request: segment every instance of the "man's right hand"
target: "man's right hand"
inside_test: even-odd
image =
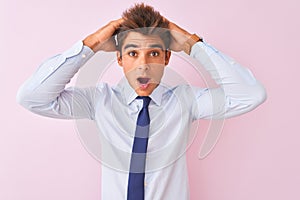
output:
[[[113,37],[114,32],[119,28],[121,24],[124,20],[125,19],[121,18],[120,19],[109,22],[108,24],[98,30],[94,33],[88,36],[83,40],[83,44],[89,47],[96,53],[96,52],[101,50],[104,51],[116,51],[116,44]]]

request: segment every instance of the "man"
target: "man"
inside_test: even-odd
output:
[[[241,66],[205,42],[198,36],[190,33],[164,18],[151,7],[143,4],[138,4],[124,12],[122,18],[111,22],[86,38],[67,51],[44,62],[37,71],[20,89],[17,98],[20,104],[29,110],[41,115],[58,118],[87,118],[95,121],[103,138],[109,145],[104,147],[103,158],[110,157],[102,168],[102,199],[145,199],[150,200],[169,199],[180,200],[189,199],[187,168],[184,153],[190,125],[194,120],[200,119],[223,118],[235,116],[245,113],[255,108],[264,101],[266,97],[265,90],[248,69]],[[117,51],[117,63],[123,68],[126,79],[113,88],[104,82],[92,88],[65,88],[66,85],[82,66],[98,51]],[[162,76],[171,56],[171,51],[183,51],[202,64],[219,86],[213,89],[205,88],[197,88],[186,85],[180,85],[173,87],[169,87],[161,83]]]

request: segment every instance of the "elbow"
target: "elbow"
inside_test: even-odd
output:
[[[265,88],[264,88],[261,84],[260,89],[258,89],[256,97],[256,102],[257,100],[258,105],[261,104],[266,101],[267,97],[267,93]]]
[[[32,95],[32,91],[30,91],[26,90],[23,86],[18,90],[16,97],[16,102],[23,107],[28,110],[32,110],[33,104],[33,100],[32,102],[33,97]]]
[[[265,88],[261,85],[256,85],[255,87],[247,88],[247,92],[241,93],[243,97],[239,96],[242,98],[237,98],[227,97],[228,106],[228,110],[226,111],[231,111],[226,114],[226,118],[237,116],[251,111],[253,110],[266,101],[267,97],[267,93]]]
[[[267,93],[265,88],[261,85],[259,85],[253,92],[251,96],[252,96],[252,105],[254,108],[265,102],[267,98]]]
[[[29,104],[26,102],[28,102],[27,100],[27,96],[23,89],[21,88],[20,88],[17,93],[16,98],[16,102],[23,107],[27,109],[29,109]]]

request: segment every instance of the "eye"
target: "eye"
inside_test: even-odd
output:
[[[129,51],[131,52],[128,52],[128,55],[132,57],[133,57],[137,56],[137,52],[133,51]]]
[[[157,51],[152,51],[150,54],[150,56],[155,57],[159,56],[159,52]]]

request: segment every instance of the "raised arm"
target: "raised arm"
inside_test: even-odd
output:
[[[170,21],[169,26],[172,37],[172,42],[170,46],[171,50],[178,51],[183,51],[198,61],[209,73],[218,85],[218,88],[214,88],[200,89],[194,88],[195,96],[193,115],[194,119],[198,119],[202,118],[206,119],[213,118],[226,118],[236,116],[248,112],[252,110],[265,101],[266,97],[266,91],[262,85],[253,75],[250,70],[242,66],[231,58],[216,49],[195,35],[188,32]]]
[[[97,88],[65,88],[71,79],[86,62],[94,55],[94,53],[101,50],[106,51],[111,51],[115,50],[115,45],[111,39],[113,34],[118,27],[122,19],[111,22],[94,33],[88,36],[82,41],[77,42],[73,47],[61,54],[55,56],[45,61],[37,70],[20,88],[17,95],[17,101],[25,108],[35,113],[46,116],[58,118],[88,118],[93,119],[94,115],[94,101],[98,94]]]

